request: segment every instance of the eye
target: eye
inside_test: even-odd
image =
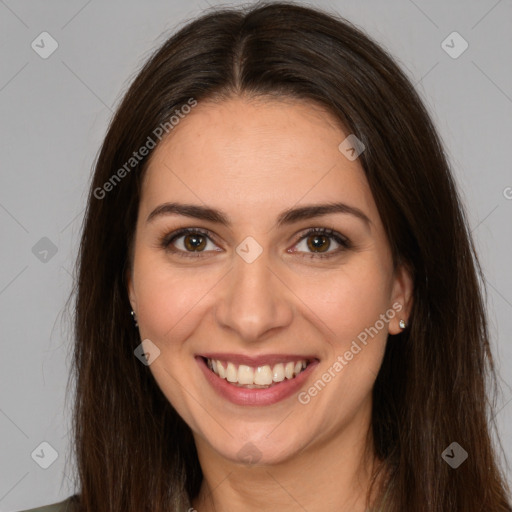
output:
[[[180,256],[193,257],[201,256],[201,253],[209,251],[220,251],[210,238],[210,232],[197,228],[184,228],[163,237],[161,241],[161,246],[166,249],[174,253],[178,253]]]
[[[294,247],[291,252],[306,252],[305,257],[330,257],[338,254],[351,247],[350,241],[345,237],[339,233],[327,228],[313,228],[304,233],[299,241]]]
[[[184,228],[166,235],[160,240],[160,246],[166,250],[184,257],[201,257],[212,251],[218,252],[223,251],[212,240],[213,237],[209,231],[198,228]],[[325,258],[335,256],[347,249],[352,247],[351,242],[345,237],[339,233],[327,228],[314,228],[303,233],[299,241],[289,252],[305,253],[300,256],[315,258]]]

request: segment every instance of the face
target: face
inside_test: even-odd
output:
[[[137,317],[141,339],[149,352],[159,353],[149,367],[159,387],[192,430],[201,456],[209,454],[225,461],[257,460],[270,465],[291,459],[301,452],[342,439],[350,432],[366,432],[371,418],[371,391],[383,357],[388,335],[399,333],[399,319],[407,319],[412,285],[408,274],[401,268],[394,269],[388,242],[359,159],[349,159],[338,147],[348,135],[324,109],[302,102],[233,98],[219,103],[199,103],[153,152],[144,180],[135,235],[132,267],[128,279],[130,300]]]

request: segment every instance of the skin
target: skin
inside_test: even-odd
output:
[[[233,98],[219,102],[200,102],[153,152],[143,184],[128,284],[129,297],[138,321],[141,339],[150,339],[162,352],[149,367],[163,393],[192,429],[204,475],[202,490],[192,506],[199,511],[296,511],[302,507],[310,512],[330,510],[364,511],[370,473],[375,464],[369,432],[372,403],[371,393],[389,334],[399,333],[399,319],[407,320],[411,305],[412,281],[405,268],[394,268],[387,238],[359,159],[350,162],[337,147],[347,136],[333,117],[317,105],[291,100]],[[323,389],[304,406],[295,395],[270,406],[238,406],[219,396],[206,380],[193,356],[210,351],[253,355],[270,354],[314,354],[320,361],[301,391],[306,390],[350,348],[352,341],[398,302],[402,308]],[[209,229],[213,236],[199,257],[179,256],[160,246],[160,239],[182,227]],[[304,219],[290,225],[276,226],[276,218],[287,208],[341,201],[362,211],[372,223],[368,226],[353,214],[337,213]],[[158,205],[171,201],[221,209],[232,223],[231,227],[174,214],[145,219]],[[320,258],[302,236],[308,228],[330,228],[351,240],[353,248],[343,249],[332,237],[320,244],[332,257]],[[248,264],[234,250],[249,235],[264,249],[256,260]],[[239,451],[246,446],[256,447],[260,457],[256,464],[241,461]],[[183,236],[174,242],[175,249],[185,251]]]

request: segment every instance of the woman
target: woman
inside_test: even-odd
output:
[[[76,315],[76,404],[74,423],[79,495],[48,510],[137,512],[262,510],[355,511],[511,511],[507,489],[492,445],[486,378],[494,376],[484,306],[478,282],[480,271],[462,207],[439,139],[415,90],[390,57],[350,23],[315,10],[290,4],[275,3],[246,9],[215,10],[188,24],[162,46],[141,70],[116,113],[98,158],[89,197],[78,263]]]

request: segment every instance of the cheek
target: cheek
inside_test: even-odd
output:
[[[184,385],[192,374],[197,371],[195,360],[190,355],[190,345],[186,342],[193,334],[203,315],[208,301],[208,292],[214,288],[216,277],[206,273],[202,276],[190,269],[171,267],[163,258],[148,251],[141,250],[135,263],[134,271],[140,339],[149,339],[159,348],[160,354],[149,367],[157,384],[168,400],[190,426],[197,428],[196,417],[199,413],[194,411],[197,404],[189,398],[191,390],[185,391]],[[199,391],[194,390],[192,396],[200,396]]]
[[[368,263],[351,267],[347,266],[328,281],[318,280],[309,296],[311,308],[318,312],[324,326],[325,339],[333,340],[321,370],[309,388],[304,389],[298,398],[309,414],[324,418],[318,432],[319,437],[328,432],[332,432],[347,424],[363,408],[368,414],[369,398],[384,355],[388,334],[389,319],[395,315],[389,304],[390,291],[389,276],[377,262]]]
[[[366,330],[373,326],[389,308],[390,288],[388,275],[376,262],[372,262],[369,257],[368,262],[340,268],[339,272],[329,273],[329,276],[316,282],[313,288],[309,287],[307,295],[308,303],[324,322],[333,335],[340,348]],[[386,338],[388,322],[383,327],[379,321],[377,328],[383,331],[382,337]]]
[[[161,280],[150,288],[148,283],[147,293],[142,295],[139,317],[138,316],[141,336],[156,340],[164,347],[169,350],[177,348],[171,340],[181,340],[186,338],[193,328],[193,324],[197,322],[197,317],[201,314],[200,297],[204,295],[204,288],[201,284],[194,282],[184,282],[178,279],[174,280],[170,279],[166,280]]]
[[[200,278],[192,269],[173,268],[160,258],[154,256],[150,254],[145,255],[142,251],[134,269],[137,296],[138,318],[141,336],[154,340],[162,344],[162,348],[172,348],[168,342],[172,339],[182,339],[187,336],[191,324],[201,310],[201,304],[202,300],[215,283],[215,278],[205,273],[204,278]]]

